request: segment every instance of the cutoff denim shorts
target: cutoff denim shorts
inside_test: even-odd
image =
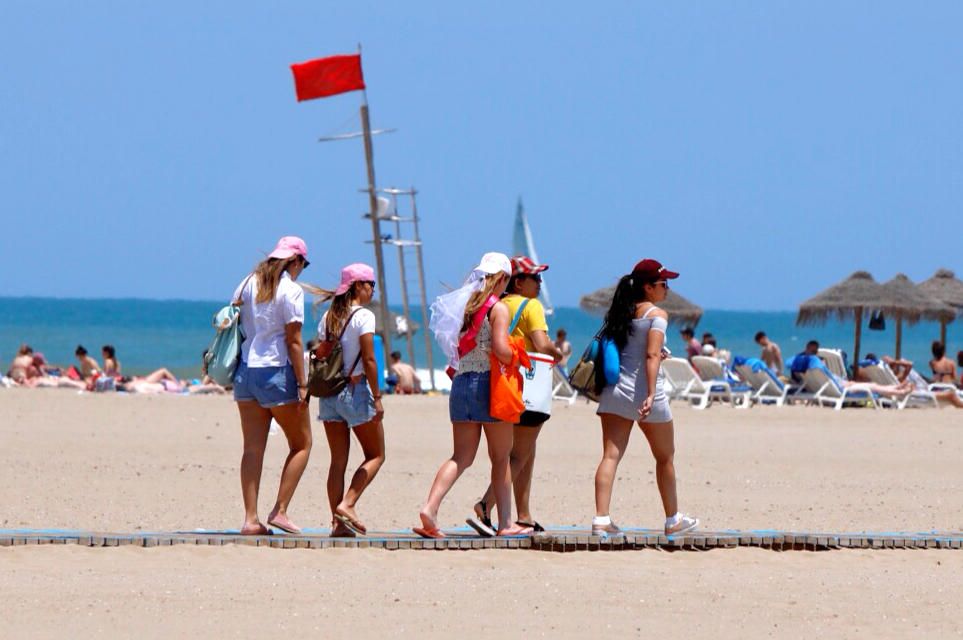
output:
[[[233,380],[233,392],[235,401],[255,401],[262,407],[267,408],[299,402],[297,381],[291,363],[283,366],[250,368],[241,360],[236,369]]]
[[[370,421],[376,416],[377,412],[375,408],[373,395],[365,379],[353,384],[349,382],[341,392],[335,396],[319,398],[319,413],[318,417],[321,421],[338,422],[346,422],[350,429]]]
[[[493,423],[502,422],[490,415],[490,372],[468,372],[458,373],[453,380],[449,398],[449,405],[450,421],[455,422]]]

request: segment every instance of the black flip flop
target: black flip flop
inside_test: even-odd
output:
[[[529,527],[533,529],[535,533],[546,532],[545,528],[536,521],[532,522],[527,522],[519,520],[514,524],[524,527]]]

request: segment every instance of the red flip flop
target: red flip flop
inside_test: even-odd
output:
[[[445,538],[446,536],[441,530],[436,527],[413,527],[411,531],[424,538],[434,539]]]

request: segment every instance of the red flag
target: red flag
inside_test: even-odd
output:
[[[320,98],[365,88],[361,64],[361,57],[359,53],[352,55],[338,55],[292,64],[291,68],[294,76],[296,91],[298,101]]]

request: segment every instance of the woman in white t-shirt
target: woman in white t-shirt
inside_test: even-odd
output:
[[[269,525],[290,533],[299,533],[300,529],[288,518],[287,508],[307,463],[312,445],[301,332],[304,316],[304,293],[295,280],[308,265],[306,245],[302,239],[292,236],[281,237],[274,249],[236,289],[233,299],[241,304],[240,319],[244,338],[241,348],[241,358],[233,379],[234,397],[239,410],[244,446],[240,470],[245,519],[240,533],[247,535],[264,535],[272,532],[258,519],[257,509],[259,486],[268,434],[272,418],[279,424],[287,439],[290,450],[283,467],[277,500],[266,521]]]
[[[357,263],[342,268],[340,286],[322,297],[322,301],[331,300],[331,305],[320,321],[318,329],[320,341],[340,334],[344,365],[343,373],[350,381],[338,395],[320,398],[319,419],[323,421],[331,455],[327,484],[327,492],[332,515],[332,537],[364,535],[367,530],[355,511],[357,501],[378,472],[385,460],[382,395],[374,342],[376,322],[374,314],[363,306],[371,301],[375,288],[375,272],[369,265]],[[364,460],[354,474],[346,492],[343,486],[350,450],[350,434],[352,430],[362,449]]]

